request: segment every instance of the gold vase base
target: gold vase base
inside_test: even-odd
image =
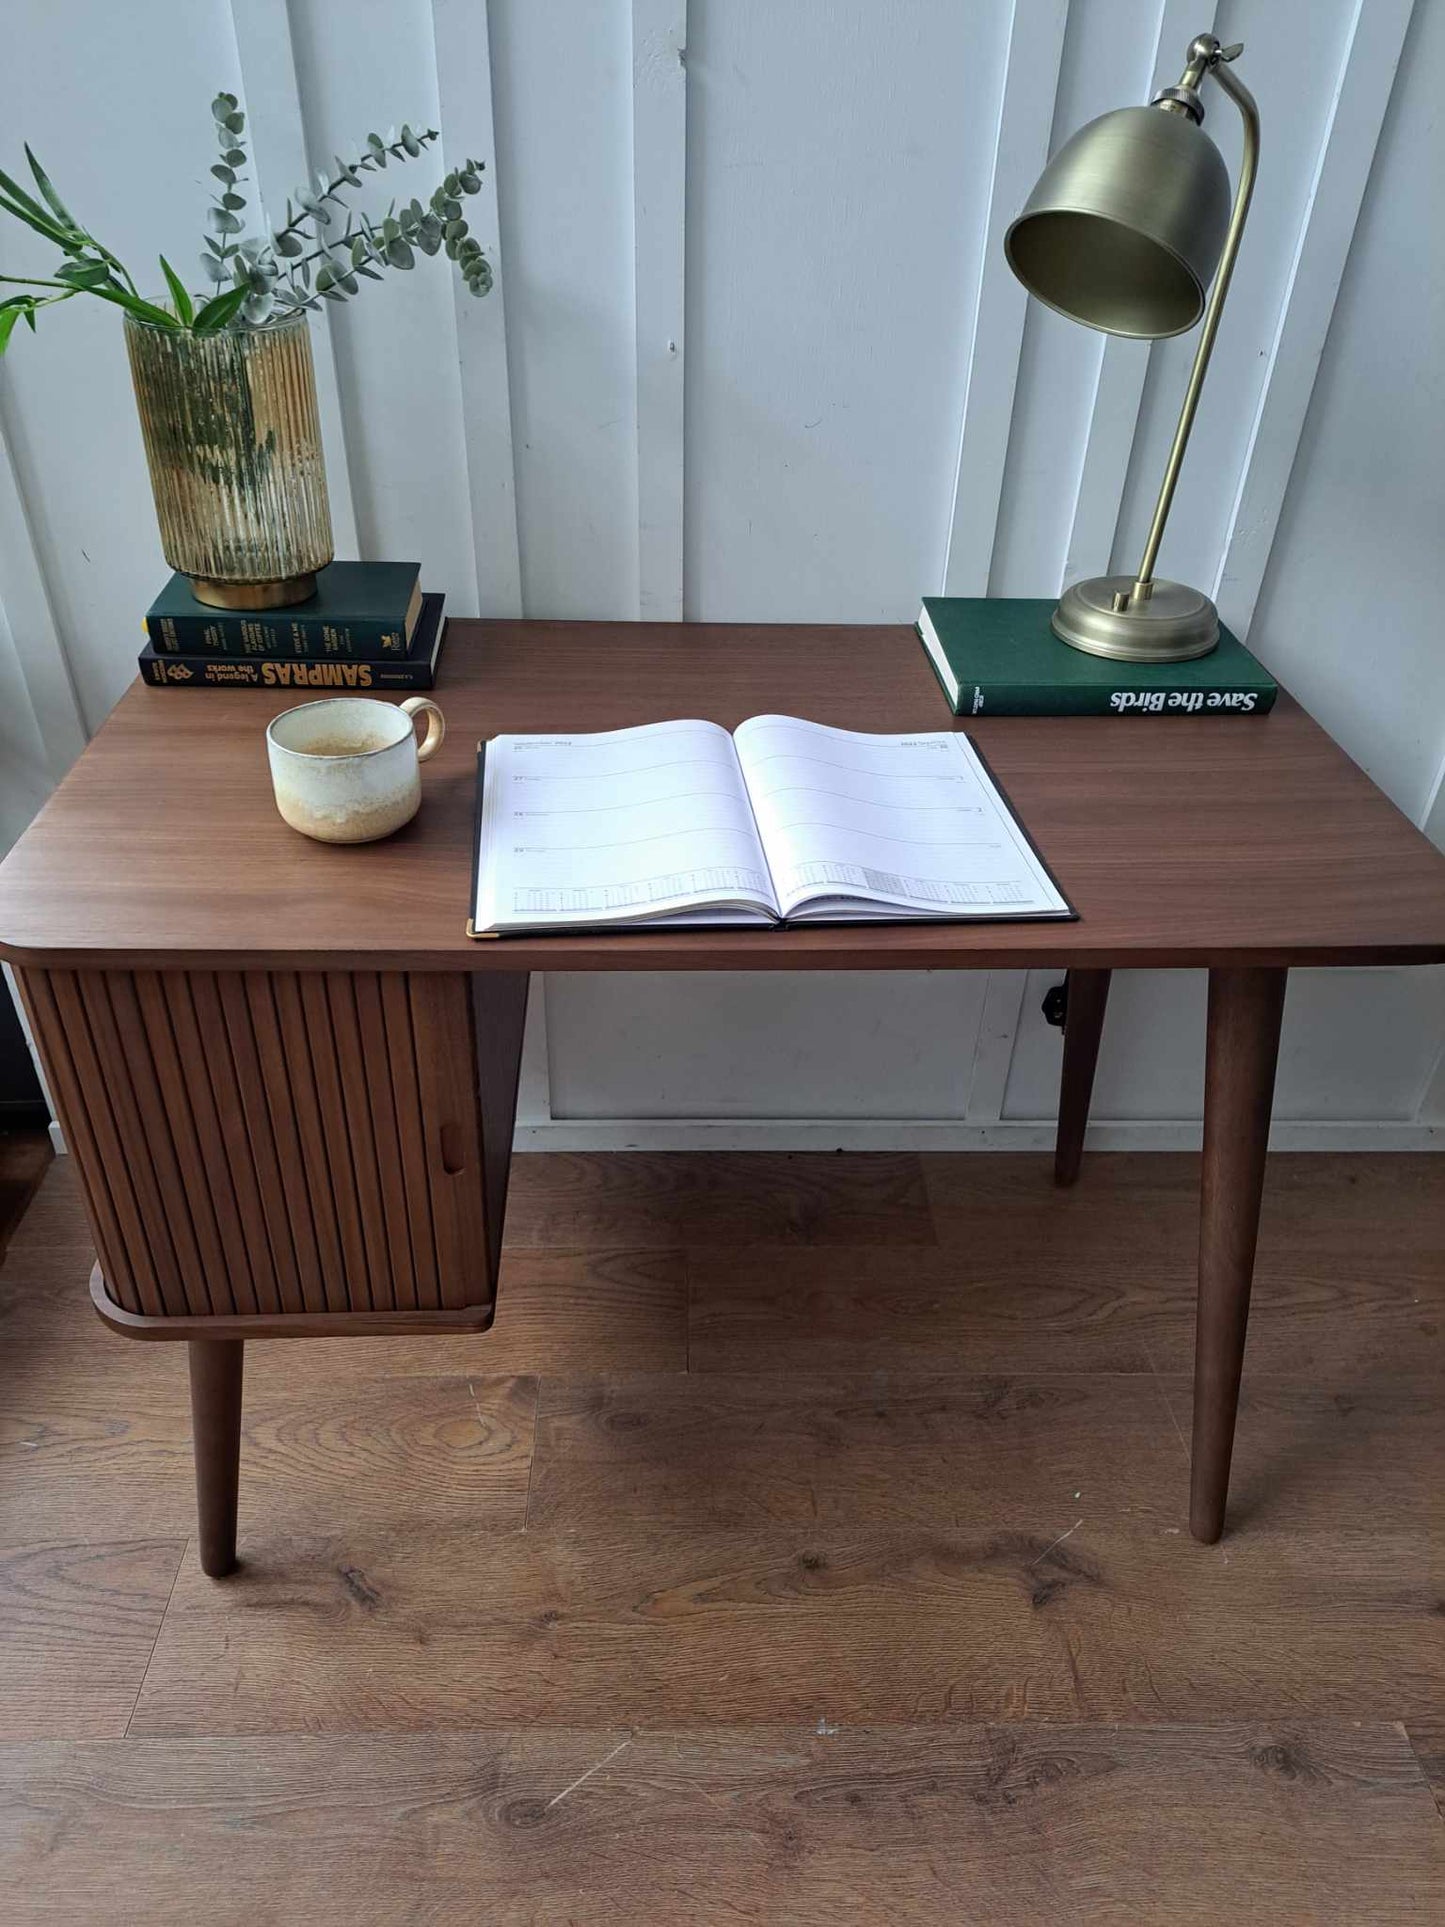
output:
[[[312,571],[281,579],[246,582],[225,581],[192,576],[188,578],[195,598],[206,605],[229,610],[262,610],[299,604],[315,597],[317,586],[316,572]]]
[[[1149,601],[1116,610],[1115,597],[1128,595],[1134,584],[1133,576],[1118,575],[1086,580],[1071,586],[1062,597],[1050,621],[1054,633],[1069,646],[1093,655],[1122,661],[1160,663],[1189,660],[1208,654],[1219,640],[1217,607],[1202,592],[1175,582],[1156,580]]]

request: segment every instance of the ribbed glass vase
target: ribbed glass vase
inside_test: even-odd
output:
[[[304,312],[258,329],[240,327],[200,336],[124,316],[125,335],[164,553],[171,567],[189,576],[198,599],[223,608],[263,608],[302,601],[315,592],[315,572],[332,560],[333,548],[308,322]]]

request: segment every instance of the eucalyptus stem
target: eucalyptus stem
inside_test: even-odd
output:
[[[219,184],[208,210],[202,269],[214,292],[195,301],[164,255],[159,260],[170,306],[144,300],[131,273],[112,251],[75,221],[28,145],[24,150],[36,193],[0,170],[0,212],[20,221],[57,249],[64,260],[53,278],[0,276],[0,285],[55,292],[48,296],[22,292],[0,298],[0,354],[21,318],[33,330],[37,311],[81,292],[120,307],[154,327],[201,335],[242,324],[255,328],[356,295],[362,278],[380,280],[384,270],[410,271],[418,255],[444,252],[456,264],[470,293],[484,296],[492,285],[492,271],[463,214],[463,198],[481,192],[484,164],[470,159],[448,173],[425,202],[393,203],[377,224],[349,206],[345,195],[390,163],[416,159],[441,138],[436,129],[370,132],[353,159],[335,158],[334,171],[318,175],[314,188],[298,188],[287,201],[285,225],[258,236],[246,233],[246,117],[235,94],[222,91],[211,103],[219,154],[209,171]],[[346,215],[338,234],[328,238],[333,204]]]

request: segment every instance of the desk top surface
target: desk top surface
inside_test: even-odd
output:
[[[779,711],[878,732],[947,728],[951,719],[911,628],[627,624],[453,620],[435,692],[449,722],[445,747],[424,769],[422,813],[405,831],[372,846],[324,847],[282,823],[271,795],[263,730],[290,692],[130,689],[0,870],[0,952],[17,964],[322,968],[705,969],[1270,965],[1445,961],[1445,861],[1290,698],[1267,717],[973,718],[965,722],[1079,913],[1079,921],[609,934],[475,942],[464,935],[470,897],[476,741],[506,731],[603,729],[690,715],[733,726],[752,713]]]

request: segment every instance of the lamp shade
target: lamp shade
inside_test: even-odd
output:
[[[1046,306],[1099,330],[1129,337],[1156,338],[1184,332],[1200,318],[1229,223],[1231,193],[1227,169],[1217,147],[1191,117],[1158,107],[1132,106],[1107,113],[1080,128],[1051,159],[1005,240],[1007,259],[1023,285]]]

